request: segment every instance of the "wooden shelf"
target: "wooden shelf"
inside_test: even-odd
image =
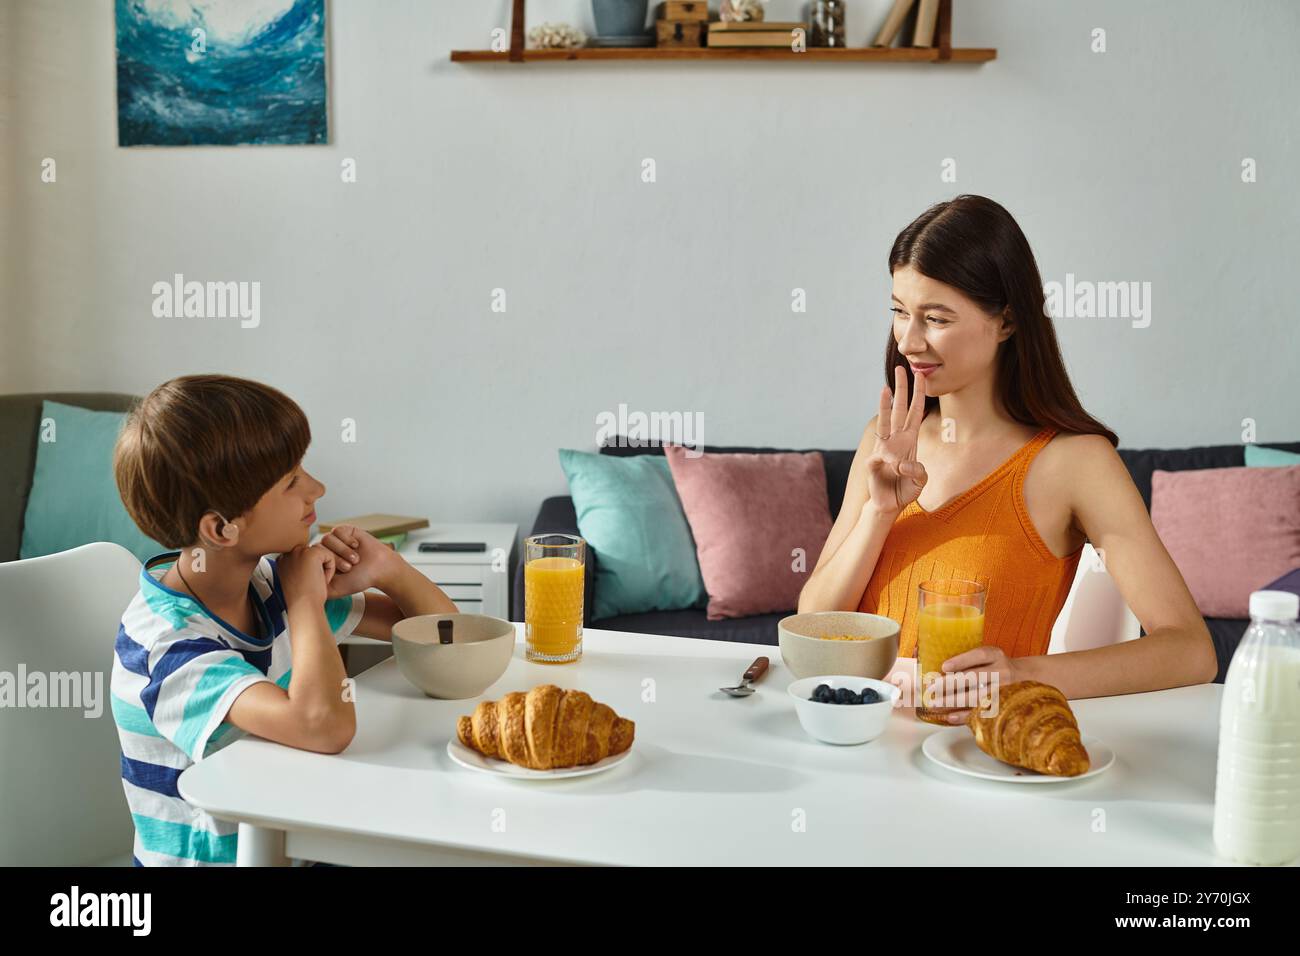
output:
[[[785,47],[742,48],[738,47],[585,47],[574,49],[527,49],[525,42],[525,0],[512,0],[510,47],[508,51],[478,50],[452,50],[450,56],[452,62],[473,63],[545,62],[584,60],[670,60],[678,62],[689,60],[736,60],[795,61],[829,63],[981,63],[996,59],[996,48],[953,48],[951,44],[952,0],[939,0],[933,47],[884,47],[840,48],[810,47],[800,53]]]
[[[698,48],[620,47],[585,47],[574,49],[524,49],[516,62],[583,60],[721,60],[752,59],[820,62],[827,63],[876,63],[891,62],[914,63],[946,62],[979,63],[995,60],[997,51],[991,48],[950,48],[948,57],[942,57],[939,48],[878,47],[872,48],[828,48],[814,47],[800,53],[783,48],[742,48],[728,47]],[[512,62],[510,53],[487,50],[452,50],[450,56],[451,61],[469,63],[501,63]]]

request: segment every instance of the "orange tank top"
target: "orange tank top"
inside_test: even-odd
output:
[[[919,585],[925,580],[950,578],[979,580],[987,585],[984,642],[997,645],[1010,657],[1043,655],[1047,650],[1053,625],[1072,584],[1083,547],[1061,559],[1051,553],[1030,520],[1023,493],[1024,479],[1031,461],[1057,431],[1047,427],[984,479],[933,513],[913,501],[896,518],[859,605],[860,611],[884,615],[901,622],[899,657],[915,657]]]

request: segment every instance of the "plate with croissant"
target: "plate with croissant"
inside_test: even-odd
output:
[[[621,764],[630,756],[635,727],[634,722],[618,715],[607,705],[596,702],[587,693],[547,684],[537,686],[526,692],[510,692],[497,701],[479,701],[472,714],[458,717],[456,737],[448,742],[448,755],[465,769],[522,779],[572,777],[600,772]]]
[[[1035,681],[1020,681],[1001,688],[998,711],[989,717],[978,708],[971,709],[965,727],[955,727],[929,735],[921,746],[924,754],[936,763],[957,772],[981,778],[1026,783],[1050,783],[1084,779],[1101,773],[1114,762],[1114,752],[1097,738],[1082,733],[1066,699],[1058,688]]]

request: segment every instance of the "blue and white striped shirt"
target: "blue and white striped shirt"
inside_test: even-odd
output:
[[[287,689],[290,681],[292,656],[285,598],[273,558],[260,559],[249,585],[259,622],[259,636],[249,636],[209,612],[192,597],[162,585],[161,578],[180,553],[172,550],[150,558],[141,570],[140,590],[124,613],[117,634],[111,682],[111,704],[121,743],[123,786],[135,826],[134,861],[137,866],[187,866],[234,865],[236,858],[237,824],[217,819],[180,798],[176,783],[183,770],[245,735],[224,719],[235,699],[252,684],[267,680]],[[364,613],[364,593],[327,600],[326,617],[337,642],[350,635]]]

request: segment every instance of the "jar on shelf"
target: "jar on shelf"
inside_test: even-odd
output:
[[[846,46],[845,35],[845,0],[811,0],[809,7],[809,45],[816,47],[842,47]]]

